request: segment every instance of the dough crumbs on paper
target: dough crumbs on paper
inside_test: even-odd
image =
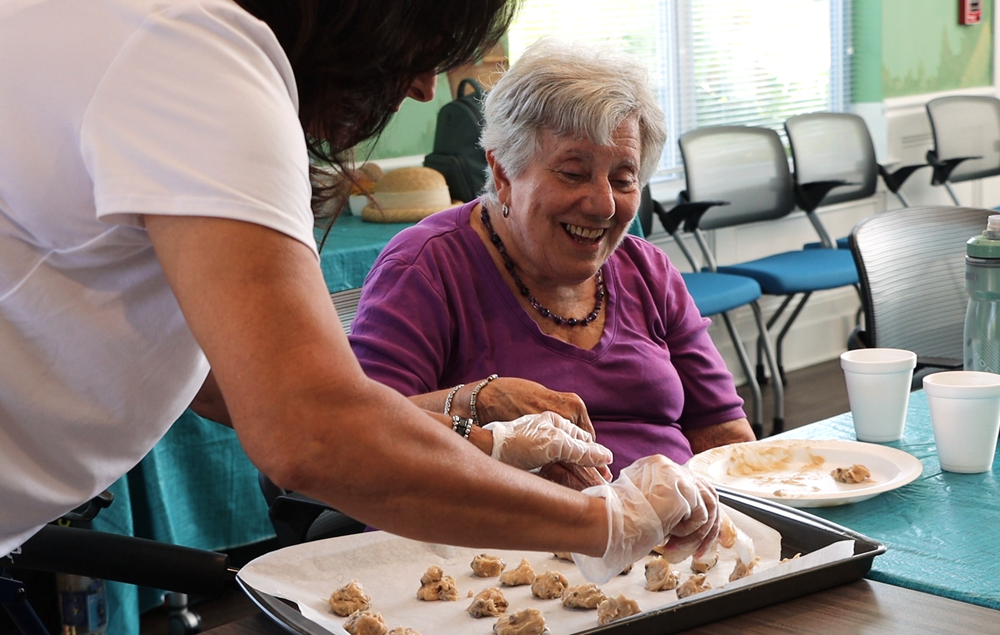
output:
[[[491,617],[495,617],[499,616],[505,612],[509,605],[501,590],[495,587],[491,587],[484,590],[477,595],[467,610],[474,618]]]
[[[596,609],[600,603],[606,599],[605,595],[594,583],[589,583],[581,585],[569,587],[564,590],[562,596],[562,605],[567,608]]]
[[[677,588],[677,596],[679,600],[701,592],[708,590],[712,588],[711,584],[707,580],[705,574],[698,574],[690,577]]]
[[[669,562],[665,559],[661,557],[656,557],[647,562],[645,566],[646,590],[656,592],[675,589],[678,585],[680,580],[680,572],[672,568]]]
[[[561,573],[552,571],[547,571],[537,576],[531,586],[532,595],[540,599],[551,599],[560,598],[564,590],[569,586],[568,581]]]
[[[387,635],[421,635],[421,633],[417,630],[405,627],[398,627],[391,630]]]
[[[624,594],[620,594],[615,598],[607,598],[598,605],[598,624],[603,625],[639,613],[640,609],[636,601],[628,598]]]
[[[541,611],[533,608],[527,608],[502,617],[494,624],[493,631],[494,635],[541,635],[548,632],[545,620]]]
[[[511,587],[532,584],[536,576],[530,564],[527,559],[523,559],[516,569],[504,572],[500,577],[499,581],[501,585]]]
[[[438,566],[432,564],[421,578],[420,582],[421,586],[417,592],[417,598],[424,601],[457,601],[459,593],[454,578],[444,574],[442,569]]]
[[[836,468],[830,473],[834,480],[841,483],[850,484],[855,484],[863,482],[871,478],[871,472],[865,465],[859,464],[855,464],[848,468],[840,467]]]
[[[356,580],[353,580],[346,585],[335,590],[331,595],[328,600],[330,607],[334,614],[343,617],[348,616],[358,611],[369,609],[371,606],[371,597],[364,593],[361,583]]]
[[[475,575],[482,578],[499,576],[506,566],[505,562],[500,557],[484,554],[480,554],[474,557],[470,565]]]
[[[387,635],[389,629],[380,613],[365,610],[353,613],[344,624],[344,629],[351,635]]]

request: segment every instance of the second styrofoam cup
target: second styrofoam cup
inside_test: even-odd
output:
[[[916,364],[916,356],[913,352],[899,349],[879,348],[848,350],[841,355],[841,365],[844,371],[850,405],[857,440],[868,442],[889,442],[899,440],[903,435],[913,371]]]
[[[943,470],[961,473],[978,473],[992,469],[1000,427],[1000,374],[972,371],[953,371],[930,374],[923,379],[923,385],[927,398],[939,461]]]

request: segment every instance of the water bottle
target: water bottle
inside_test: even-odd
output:
[[[75,575],[57,574],[56,578],[62,621],[62,635],[106,635],[107,625],[107,602],[105,586],[103,580]]]
[[[964,330],[964,369],[1000,373],[1000,215],[990,215],[986,229],[983,234],[967,240],[965,286],[970,298],[968,306]]]

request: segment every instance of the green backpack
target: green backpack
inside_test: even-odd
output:
[[[425,156],[423,166],[437,170],[445,177],[452,199],[467,202],[478,196],[485,184],[487,164],[485,152],[479,144],[483,121],[483,100],[485,96],[481,86],[474,79],[463,79],[458,86],[458,97],[441,108],[438,114],[433,153]],[[463,94],[467,86],[474,90],[468,95]]]

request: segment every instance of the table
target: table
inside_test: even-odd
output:
[[[776,633],[795,633],[801,635],[827,635],[832,632],[910,635],[914,633],[948,633],[956,635],[978,635],[997,631],[1000,620],[1000,612],[885,584],[866,580],[855,582],[818,593],[778,604],[687,631],[688,635],[772,635]],[[205,635],[287,635],[287,631],[259,612],[250,617],[207,631]]]
[[[359,217],[343,214],[335,223],[324,241],[324,230],[316,230],[317,245],[322,244],[320,255],[323,274],[330,293],[348,289],[361,287],[367,275],[378,256],[387,243],[400,231],[415,223],[375,223],[365,222]]]
[[[909,453],[920,459],[924,467],[922,475],[911,484],[860,503],[836,507],[808,509],[812,513],[857,531],[887,545],[888,552],[875,558],[869,579],[1000,610],[1000,563],[995,554],[1000,522],[1000,453],[994,460],[993,471],[980,474],[958,474],[942,471],[937,458],[926,398],[922,390],[911,394],[903,439],[897,442],[883,444]],[[854,440],[852,417],[848,413],[777,435],[773,438]],[[993,632],[1000,629],[998,622]]]

